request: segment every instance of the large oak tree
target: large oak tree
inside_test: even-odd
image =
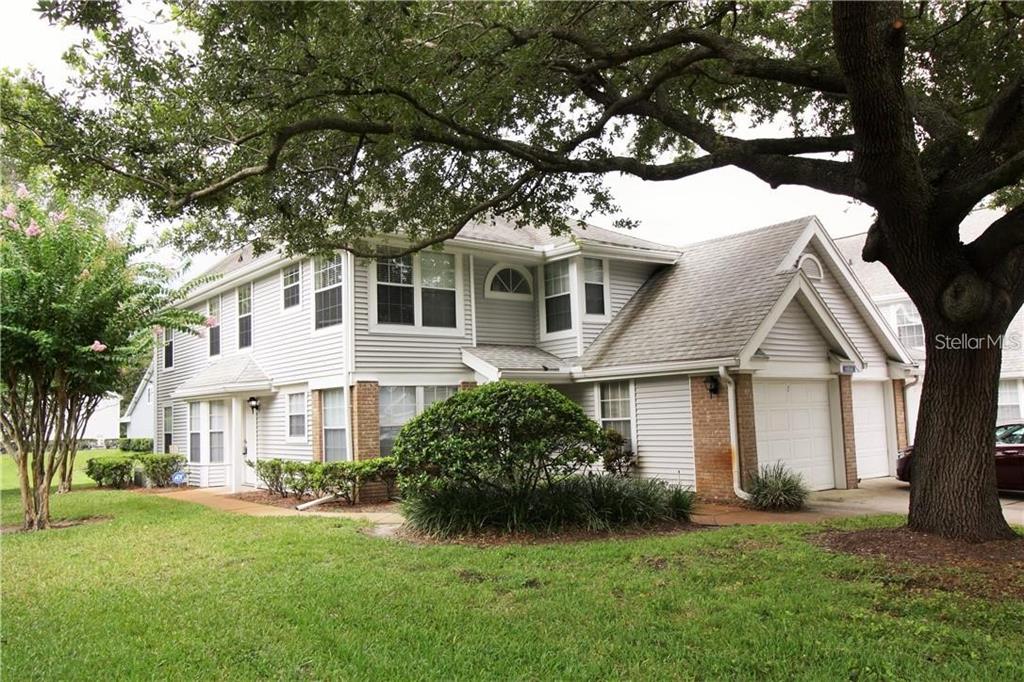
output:
[[[227,247],[254,239],[260,247],[282,243],[298,253],[343,248],[367,254],[379,235],[401,235],[413,249],[449,238],[476,216],[503,212],[520,222],[565,227],[580,192],[601,212],[614,206],[601,178],[619,172],[650,180],[675,180],[723,166],[739,167],[772,185],[797,184],[863,201],[877,210],[863,256],[885,264],[920,309],[930,347],[918,427],[909,524],[915,529],[975,540],[1010,537],[996,495],[992,454],[1001,352],[997,343],[972,352],[937,351],[939,336],[997,338],[1024,301],[1024,208],[1019,202],[1024,163],[1024,9],[1012,3],[526,3],[262,4],[183,2],[166,10],[162,19],[199,38],[183,48],[157,39],[168,27],[127,22],[115,4],[54,0],[40,3],[48,18],[85,26],[95,38],[70,55],[83,74],[71,92],[53,93],[36,81],[5,81],[1,114],[20,159],[55,164],[63,179],[142,201],[156,217],[186,217],[177,239],[190,248]],[[961,244],[958,226],[971,210],[996,196],[1010,208],[973,243]],[[782,124],[785,136],[753,138],[735,133],[734,120]]]

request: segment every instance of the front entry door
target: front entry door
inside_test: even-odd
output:
[[[257,481],[254,468],[245,463],[245,459],[251,462],[255,462],[257,455],[257,443],[256,426],[257,416],[245,408],[243,411],[244,430],[244,434],[241,465],[243,473],[242,480],[243,485],[256,487]]]

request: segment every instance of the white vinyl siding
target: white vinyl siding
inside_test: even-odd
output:
[[[635,380],[635,395],[637,475],[647,478],[657,478],[678,486],[694,488],[696,483],[690,386],[690,379],[685,376],[677,376]]]
[[[809,361],[822,362],[828,360],[829,347],[812,320],[804,310],[800,303],[794,300],[787,307],[762,343],[760,348],[771,359],[789,361]]]
[[[325,390],[321,392],[323,431],[324,461],[344,461],[349,459],[347,444],[345,397],[345,391],[341,388]]]
[[[532,296],[519,299],[496,298],[487,296],[486,283],[487,275],[497,265],[494,261],[473,257],[473,273],[475,292],[476,324],[477,344],[488,344],[533,345],[537,343],[537,306]],[[530,275],[531,289],[534,275],[532,270],[525,270]]]

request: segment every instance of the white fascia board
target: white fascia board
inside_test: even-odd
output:
[[[179,389],[173,392],[170,396],[174,399],[217,397],[225,397],[237,394],[266,394],[273,393],[275,388],[270,382],[254,382],[226,385],[218,385],[185,390]]]
[[[717,372],[719,366],[730,368],[739,366],[739,359],[735,357],[728,358],[706,359],[692,361],[672,361],[591,369],[574,368],[572,372],[573,381],[581,383],[626,378],[648,377],[681,374],[697,374],[705,372]]]
[[[499,379],[518,381],[526,381],[544,383],[569,383],[571,380],[571,372],[567,369],[559,369],[546,372],[542,371],[514,370],[507,370],[499,372]]]
[[[501,373],[498,368],[471,353],[469,349],[463,348],[461,354],[463,363],[475,372],[485,377],[490,381],[495,381],[501,379]]]

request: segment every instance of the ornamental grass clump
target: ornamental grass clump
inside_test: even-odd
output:
[[[750,504],[757,509],[769,511],[794,511],[802,509],[805,505],[809,492],[800,474],[790,471],[780,461],[774,464],[762,466],[760,470],[753,475],[747,489],[750,496]]]

